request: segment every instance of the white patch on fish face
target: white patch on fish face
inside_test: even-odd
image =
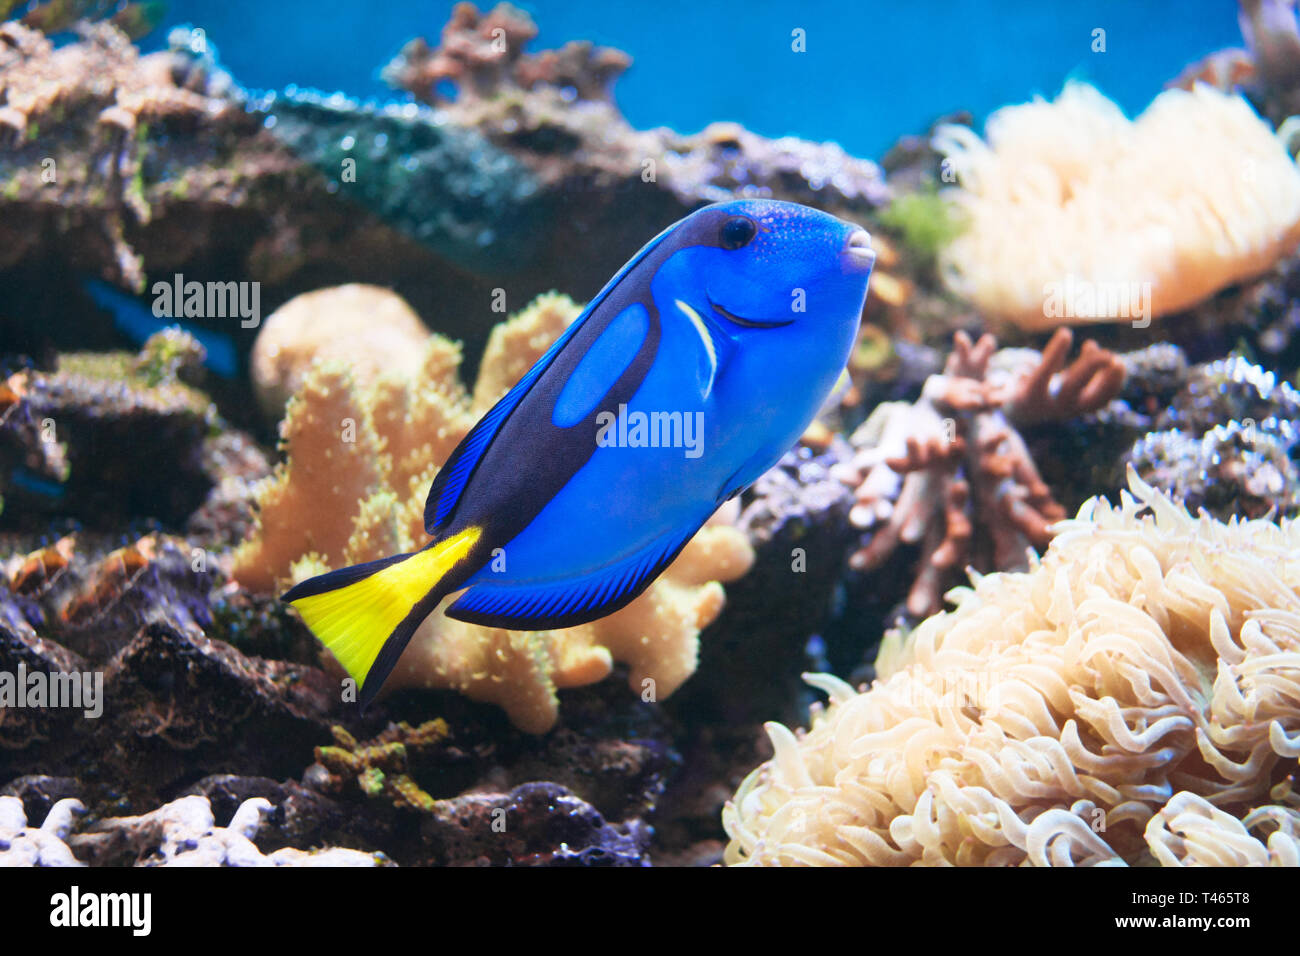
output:
[[[680,298],[674,302],[687,317],[698,334],[704,346],[709,363],[709,369],[703,392],[703,397],[708,398],[712,391],[717,372],[718,362],[716,347],[707,324],[696,311],[687,303]]]

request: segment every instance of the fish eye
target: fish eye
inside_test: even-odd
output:
[[[757,232],[757,228],[754,222],[746,217],[736,216],[728,219],[723,225],[721,231],[721,245],[725,248],[731,250],[738,249],[746,245],[753,239]]]

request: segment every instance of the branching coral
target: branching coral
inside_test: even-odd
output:
[[[368,388],[356,387],[345,369],[328,363],[314,368],[291,403],[281,432],[289,457],[260,493],[260,529],[234,556],[232,574],[243,586],[265,593],[330,568],[410,550],[424,540],[422,506],[437,469],[483,412],[541,355],[579,311],[568,297],[547,295],[493,332],[472,396],[459,381],[460,348],[435,336],[417,380],[383,380]],[[695,669],[699,631],[720,613],[725,598],[720,582],[736,579],[748,569],[754,555],[743,533],[717,520],[698,533],[674,563],[639,599],[601,621],[560,631],[516,632],[462,623],[435,612],[420,628],[395,670],[390,686],[454,688],[474,699],[496,703],[525,731],[545,732],[558,716],[557,689],[593,683],[609,675],[615,659],[629,664],[632,689],[660,700],[673,692]]]
[[[65,840],[73,828],[76,816],[84,812],[84,806],[76,799],[63,799],[54,804],[39,827],[29,826],[22,800],[13,796],[0,796],[0,866],[76,867],[84,865],[73,855]]]
[[[1040,355],[1027,349],[996,352],[996,341],[988,334],[975,343],[961,332],[942,374],[929,377],[916,404],[888,403],[879,407],[852,439],[859,451],[851,462],[835,471],[840,480],[856,488],[857,503],[849,518],[871,536],[850,561],[859,570],[875,570],[902,544],[921,544],[920,568],[905,605],[909,614],[917,618],[938,611],[943,593],[966,565],[988,571],[1023,568],[1027,547],[1042,549],[1051,540],[1051,524],[1065,515],[1042,479],[1016,426],[1064,419],[1104,406],[1121,388],[1125,373],[1120,359],[1088,340],[1076,359],[1066,364],[1073,336],[1061,328]]]
[[[905,639],[895,631],[881,648],[875,685],[860,693],[827,674],[808,677],[831,698],[805,734],[768,724],[775,756],[746,779],[723,813],[732,864],[1033,864],[1294,862],[1300,803],[1293,789],[1300,747],[1300,521],[1219,521],[1189,513],[1130,473],[1131,495],[1123,492],[1118,507],[1094,498],[1063,526],[1044,557],[1025,572],[975,576],[972,586],[956,591],[957,608],[929,618]]]
[[[265,816],[273,811],[273,805],[263,797],[250,798],[239,805],[227,827],[217,827],[208,797],[190,794],[143,815],[102,819],[68,840],[75,850],[93,862],[106,862],[132,856],[137,866],[242,867],[291,866],[348,866],[371,867],[386,864],[384,855],[340,848],[305,851],[288,847],[264,855],[253,841]]]
[[[435,50],[421,37],[409,42],[384,72],[384,78],[392,85],[407,90],[424,102],[434,103],[443,98],[442,83],[454,83],[461,99],[484,98],[497,94],[506,82],[524,90],[541,84],[571,89],[576,97],[586,100],[608,100],[613,81],[629,67],[631,60],[624,52],[608,48],[595,48],[588,42],[567,42],[562,48],[529,55],[523,48],[537,35],[537,27],[526,12],[503,2],[484,15],[470,2],[456,4],[451,18],[442,31],[440,44]]]
[[[435,719],[413,728],[405,722],[391,724],[372,741],[361,744],[342,726],[331,727],[336,745],[315,748],[318,775],[323,778],[320,789],[330,793],[340,793],[353,781],[368,798],[386,797],[396,806],[430,813],[436,801],[410,777],[410,757],[426,750],[440,750],[449,735],[446,721]]]
[[[935,141],[961,182],[951,193],[970,226],[943,250],[941,263],[948,284],[987,314],[1030,329],[1121,318],[1159,316],[1194,305],[1225,286],[1267,270],[1300,241],[1300,174],[1282,142],[1241,97],[1225,95],[1207,86],[1162,92],[1137,121],[1130,122],[1115,105],[1090,86],[1070,83],[1054,103],[1038,101],[997,111],[987,122],[987,143],[965,126],[941,126]]]

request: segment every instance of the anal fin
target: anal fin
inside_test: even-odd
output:
[[[707,515],[699,521],[665,534],[629,557],[608,568],[573,581],[554,584],[513,586],[481,584],[472,587],[445,611],[449,617],[476,624],[520,630],[546,630],[577,626],[605,616],[630,603],[669,565],[707,519]]]

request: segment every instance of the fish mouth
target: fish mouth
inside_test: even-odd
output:
[[[844,248],[840,254],[840,261],[846,273],[866,273],[870,271],[874,263],[876,256],[875,252],[871,247],[871,240],[869,235],[865,230],[856,229],[849,237]]]

